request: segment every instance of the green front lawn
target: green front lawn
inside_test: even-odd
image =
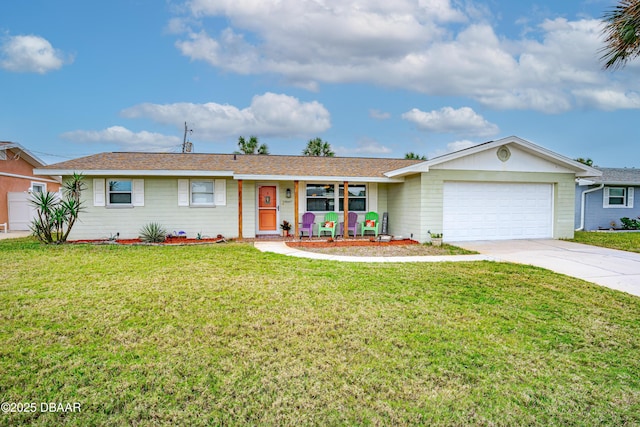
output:
[[[573,240],[575,242],[621,250],[640,253],[640,232],[592,232],[582,231],[580,232],[576,232]]]
[[[0,241],[0,395],[3,402],[80,402],[81,413],[0,413],[0,425],[415,425],[640,425],[640,299],[533,267],[500,263],[355,264],[292,258],[258,252],[249,244],[166,247],[68,245],[47,247],[26,239]]]

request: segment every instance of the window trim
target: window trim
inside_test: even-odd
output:
[[[47,192],[47,187],[46,183],[40,182],[36,182],[32,181],[29,190],[30,193],[34,193],[34,186],[37,186],[42,187],[42,192],[45,193]]]
[[[216,197],[215,199],[216,192],[215,187],[215,183],[213,179],[190,179],[189,182],[189,206],[198,207],[215,207],[216,203],[215,204]],[[197,182],[210,183],[212,189],[211,193],[211,197],[212,201],[209,203],[198,203],[193,201],[193,193],[194,195],[193,187],[194,183],[199,183]],[[208,193],[202,193],[200,194],[210,194]]]
[[[209,208],[213,208],[227,205],[227,199],[226,192],[227,184],[226,179],[210,178],[212,179],[200,178],[196,179],[184,178],[177,178],[177,205],[180,207]],[[196,182],[199,181],[213,181],[213,204],[196,204],[192,203],[192,182]]]
[[[364,210],[353,210],[353,212],[359,213],[366,213],[369,205],[368,201],[369,199],[369,189],[367,184],[361,183],[349,183],[349,188],[356,187],[364,186],[365,192],[365,196],[349,196],[349,201],[359,199],[364,199],[365,205]],[[338,209],[339,209],[341,201],[343,202],[344,196],[340,197],[340,188],[341,186],[344,193],[344,183],[338,185]],[[344,205],[342,210],[337,211],[339,212],[344,212]]]
[[[633,208],[634,202],[634,187],[610,186],[606,186],[603,191],[603,208],[612,209],[624,209]],[[623,197],[623,204],[611,204],[611,197],[618,198]],[[623,196],[613,196],[610,194],[612,189],[619,190],[623,190]]]
[[[127,178],[110,178],[106,180],[106,189],[105,193],[106,201],[106,205],[112,207],[129,207],[133,206],[134,196],[134,186],[133,179]],[[112,191],[110,188],[110,183],[117,181],[129,181],[131,189],[127,191]],[[111,194],[125,194],[130,193],[130,203],[111,203]]]

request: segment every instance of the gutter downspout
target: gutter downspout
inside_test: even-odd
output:
[[[576,231],[582,231],[584,228],[585,215],[586,195],[588,193],[594,192],[598,190],[601,190],[604,186],[604,182],[597,187],[582,192],[581,198],[580,223],[580,227],[575,230]]]

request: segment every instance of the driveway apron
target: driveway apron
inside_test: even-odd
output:
[[[542,239],[538,240],[481,241],[471,242],[452,242],[452,244],[469,250],[473,250],[498,260],[531,265],[548,269],[563,274],[579,278],[593,283],[640,296],[640,254],[636,253],[604,248],[559,240]]]

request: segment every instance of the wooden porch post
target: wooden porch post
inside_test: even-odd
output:
[[[297,238],[299,235],[299,181],[295,180],[294,183],[294,232],[295,232],[294,236]]]
[[[241,240],[243,239],[243,181],[238,179],[238,239]]]
[[[344,210],[343,216],[344,214],[344,224],[343,237],[346,239],[350,238],[349,237],[349,231],[348,214],[349,210],[348,208],[349,204],[348,203],[349,199],[348,194],[348,181],[344,181],[344,205],[343,212]]]

